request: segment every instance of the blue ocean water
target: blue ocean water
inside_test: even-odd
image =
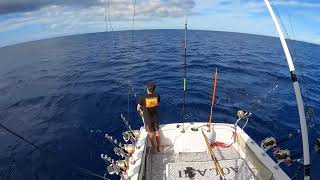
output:
[[[104,133],[113,134],[116,138],[121,139],[121,133],[125,128],[120,119],[121,112],[127,116],[132,127],[139,128],[142,123],[135,111],[136,98],[144,93],[146,83],[152,80],[157,86],[157,92],[161,95],[160,114],[161,123],[174,123],[182,121],[183,75],[183,38],[184,34],[182,30],[147,30],[134,32],[133,42],[130,31],[109,33],[107,37],[105,33],[85,34],[32,42],[6,47],[0,49],[0,122],[4,124],[22,136],[45,149],[56,152],[54,155],[37,151],[28,144],[13,136],[0,128],[0,180],[59,180],[100,179],[82,173],[70,166],[71,162],[81,167],[103,175],[105,171],[105,164],[100,158],[100,153],[106,153],[116,159],[111,146],[104,138]],[[204,31],[188,31],[186,121],[208,121],[210,110],[213,74],[217,67],[219,73],[216,102],[214,109],[214,122],[235,122],[237,109],[252,110],[253,116],[245,130],[258,143],[267,136],[283,137],[299,129],[299,121],[293,88],[290,80],[289,71],[279,40],[271,37],[235,33]],[[312,176],[315,178],[320,176],[316,170],[320,168],[320,155],[313,150],[313,144],[320,135],[318,114],[320,98],[319,78],[320,72],[320,46],[291,40],[289,45],[292,52],[299,80],[302,86],[306,105],[315,110],[315,116],[309,120],[310,124],[309,132],[312,164]],[[301,138],[299,136],[281,145],[282,148],[288,148],[298,157],[302,156]],[[302,170],[296,171],[300,165],[294,164],[288,167],[281,166],[291,176],[298,172],[296,179],[301,179]]]

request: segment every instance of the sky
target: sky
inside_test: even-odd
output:
[[[108,31],[132,30],[132,23],[134,8],[135,6],[135,21],[134,29],[183,29],[185,18],[187,16],[189,29],[237,32],[253,34],[257,34],[277,37],[277,33],[271,18],[267,10],[263,0],[4,0],[0,0],[0,47],[36,40],[69,35],[96,32],[102,32],[106,30],[105,19],[106,16]],[[271,0],[273,6],[277,11],[281,18],[286,31],[286,38],[320,44],[320,0]]]

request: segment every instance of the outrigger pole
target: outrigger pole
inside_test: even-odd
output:
[[[269,1],[270,0],[264,0],[265,3],[271,16],[274,23],[279,36],[287,61],[290,70],[291,80],[292,80],[295,94],[299,113],[300,122],[302,138],[303,145],[303,149],[304,171],[304,180],[309,180],[310,178],[310,158],[309,151],[308,132],[307,125],[306,121],[304,105],[300,88],[295,71],[295,70],[291,55],[285,39],[284,35],[280,26],[277,18]]]
[[[185,132],[184,128],[185,116],[185,109],[186,93],[186,67],[187,51],[187,18],[185,24],[185,29],[184,44],[184,76],[183,80],[184,86],[184,90],[183,105],[183,117],[182,132],[183,133]]]
[[[211,126],[213,113],[213,108],[215,100],[216,92],[216,87],[218,75],[217,69],[217,67],[214,75],[213,88],[212,98],[211,109],[209,119],[208,128],[208,132],[212,131],[211,130]]]

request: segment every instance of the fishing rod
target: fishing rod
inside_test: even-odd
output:
[[[127,101],[127,118],[129,122],[130,112],[130,85],[128,81],[128,86]],[[131,129],[127,122],[128,121],[124,121],[126,125],[127,126]],[[125,119],[123,115],[121,113],[121,118],[124,119]]]
[[[273,136],[265,138],[265,139],[261,141],[260,146],[265,152],[272,148],[273,148],[290,140],[298,136],[299,135],[301,135],[301,130],[296,129],[295,131],[291,132],[287,135],[277,138],[273,137]],[[309,128],[313,128],[313,122],[310,121],[307,127]],[[311,115],[308,113],[315,113],[313,112],[309,112],[309,109],[308,112],[305,114],[308,116],[314,116],[314,114],[311,114]],[[307,117],[310,118],[312,117]]]
[[[113,136],[106,134],[105,135],[106,139],[114,146],[114,149],[113,150],[115,154],[123,158],[127,158],[125,159],[129,158],[130,154],[129,153],[124,147],[121,142],[118,142],[118,140],[114,138],[113,137]]]
[[[202,129],[202,134],[206,143],[210,156],[213,162],[214,166],[219,174],[220,178],[220,180],[226,180],[225,175],[215,155],[214,154],[214,153],[211,148],[208,138],[205,134],[203,130]]]
[[[303,150],[304,172],[304,180],[309,180],[311,172],[310,174],[311,169],[309,143],[308,135],[308,131],[306,119],[304,103],[303,104],[303,99],[299,83],[295,72],[295,68],[292,59],[286,40],[283,31],[280,26],[279,22],[269,1],[270,0],[264,0],[265,3],[274,23],[275,27],[277,31],[286,57],[287,63],[289,67],[290,75],[293,86],[297,104],[299,115],[301,131]]]
[[[301,132],[300,130],[296,130],[295,132],[292,132],[285,136],[283,136],[277,139],[274,137],[268,137],[261,141],[260,146],[265,152],[272,148],[273,148],[280,145],[281,144],[282,144],[292,139],[298,135],[302,133]]]
[[[185,131],[184,127],[185,119],[185,111],[186,95],[186,68],[187,52],[187,20],[186,18],[185,26],[184,43],[184,76],[183,81],[184,87],[183,104],[183,118],[182,131],[180,132],[184,133]]]
[[[55,156],[54,155],[58,157],[58,156],[57,152],[52,151],[47,149],[43,149],[43,148],[28,140],[21,135],[12,130],[4,125],[5,124],[0,123],[0,127],[2,128],[14,136],[20,139],[25,142],[31,146],[36,150],[44,154],[47,154],[51,156]],[[78,170],[78,171],[88,175],[94,176],[105,180],[109,180],[109,179],[102,176],[96,173],[89,170],[83,168],[77,165],[70,160],[65,158],[61,158],[61,164],[63,160],[64,162],[62,163],[66,163],[65,162],[70,165],[71,168]],[[58,158],[54,158],[55,161],[58,161]]]
[[[301,157],[300,159],[301,153],[296,153],[294,154],[293,155],[289,149],[282,149],[279,147],[276,148],[274,148],[272,152],[274,156],[277,160],[277,163],[278,167],[281,163],[285,163],[288,167],[289,166],[294,162],[301,162]]]
[[[131,127],[126,119],[123,115],[122,113],[121,115],[120,115],[122,120],[126,127],[130,132],[134,132],[133,131]]]
[[[116,175],[120,175],[122,179],[125,179],[125,171],[128,169],[129,165],[127,161],[123,160],[116,161],[107,155],[105,154],[101,154],[101,159],[102,159],[108,164],[106,169],[109,174],[111,175],[116,174]]]
[[[298,168],[293,175],[293,176],[290,177],[290,179],[295,179],[299,174],[302,169],[303,171],[303,167],[304,167],[302,160],[303,162],[303,159],[299,160],[301,161],[300,164],[301,164]],[[315,143],[314,144],[314,150],[318,153],[320,154],[320,138],[317,138]],[[318,160],[315,158],[314,158],[313,158],[311,162],[313,165],[314,161]]]
[[[216,87],[218,75],[217,68],[216,69],[214,76],[213,89],[212,98],[211,109],[209,119],[208,128],[208,132],[212,131],[211,130],[212,117],[213,113],[213,108],[215,100],[216,92]]]
[[[315,145],[314,146],[314,150],[315,148],[316,152],[320,154],[320,139],[319,137],[316,141]]]
[[[122,135],[125,142],[128,142],[129,140],[134,144],[136,143],[138,138],[139,138],[140,134],[141,133],[137,130],[132,130],[132,129],[128,122],[123,115],[122,113],[121,115],[121,119],[125,125],[128,131],[123,132]]]

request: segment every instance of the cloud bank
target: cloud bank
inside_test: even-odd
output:
[[[126,30],[131,29],[131,23],[134,9],[133,0],[0,0],[0,39],[2,39],[0,46],[12,43],[46,38],[65,35],[104,31],[105,27],[104,21],[105,17],[105,8],[107,11],[107,20],[112,22],[113,30]],[[189,20],[191,29],[217,30],[249,33],[276,36],[273,24],[264,4],[263,0],[159,0],[136,0],[136,29],[173,28],[183,28],[183,22],[186,14]],[[314,38],[320,34],[319,29],[313,28],[320,23],[319,19],[320,13],[319,11],[320,3],[312,0],[308,0],[302,2],[294,0],[272,0],[273,4],[277,7],[283,17],[285,25],[287,21],[288,13],[283,14],[283,9],[290,9],[291,14],[295,19],[291,18],[294,22],[292,23],[296,31],[296,39],[312,42],[320,43],[320,39]]]

